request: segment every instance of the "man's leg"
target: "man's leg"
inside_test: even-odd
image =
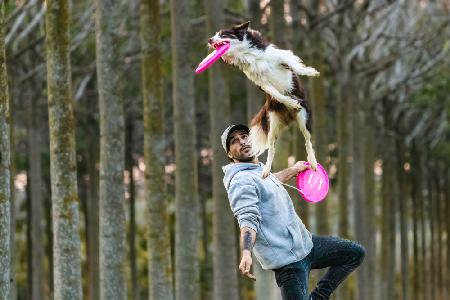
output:
[[[309,255],[302,260],[285,266],[274,270],[275,274],[275,278],[277,283],[281,290],[282,300],[308,300],[308,283],[309,275],[311,264],[311,256]]]
[[[328,236],[326,237],[313,235],[313,253],[311,263],[311,269],[320,269],[330,267],[326,274],[321,278],[316,287],[311,294],[312,300],[322,300],[329,299],[332,293],[344,279],[362,263],[365,253],[364,247],[357,243],[349,240]]]

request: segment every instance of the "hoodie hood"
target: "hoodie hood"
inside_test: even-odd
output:
[[[264,164],[260,162],[256,164],[254,163],[231,163],[222,167],[222,169],[225,175],[224,174],[223,182],[225,186],[226,189],[228,189],[230,183],[233,177],[239,172],[245,170],[252,170],[260,168],[262,169],[264,166]]]

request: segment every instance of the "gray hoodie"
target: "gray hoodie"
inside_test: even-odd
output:
[[[238,221],[240,228],[245,227],[251,228],[257,232],[253,252],[263,269],[275,269],[300,260],[309,254],[313,246],[311,233],[307,230],[295,211],[291,198],[278,179],[271,173],[264,181],[261,176],[265,164],[245,163],[231,163],[223,167],[225,175],[223,181],[228,194],[231,208]]]

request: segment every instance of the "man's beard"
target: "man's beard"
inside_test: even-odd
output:
[[[238,158],[235,159],[238,160],[240,162],[251,162],[253,161],[255,157],[253,156],[242,156]]]

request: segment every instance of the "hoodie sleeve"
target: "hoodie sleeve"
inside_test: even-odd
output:
[[[259,196],[257,192],[256,184],[249,178],[234,178],[232,181],[228,190],[228,196],[230,203],[230,205],[235,217],[237,218],[240,228],[247,227],[251,228],[256,232],[258,232],[260,222],[261,218],[259,209],[258,205],[259,201]]]

